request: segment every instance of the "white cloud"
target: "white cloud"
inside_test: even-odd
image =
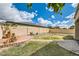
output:
[[[3,3],[5,4],[0,4],[0,18],[6,20],[17,20],[17,17],[18,19],[19,17],[18,21],[19,20],[21,20],[20,17],[21,16],[17,14],[19,14],[19,11],[15,8],[13,7],[12,9],[12,4]]]
[[[70,19],[66,21],[62,21],[60,25],[58,25],[62,28],[68,28],[74,24],[74,21]]]
[[[53,23],[51,21],[43,19],[44,18],[38,18],[38,21],[40,25],[44,26],[51,25]]]
[[[52,22],[48,20],[46,20],[43,18],[38,18],[38,21],[40,25],[45,26],[49,26],[54,27],[59,26],[61,28],[68,28],[73,25],[74,25],[74,21],[70,19],[68,20],[58,21]]]
[[[55,18],[55,16],[53,15],[51,15],[51,18]]]
[[[19,12],[21,19],[22,17],[22,21],[27,22],[28,22],[32,23],[32,18],[34,18],[34,14],[33,13],[29,13],[24,11],[20,11],[20,14]]]
[[[60,21],[56,21],[50,26],[54,27],[58,26],[61,22]]]
[[[48,10],[48,7],[45,7],[46,10]]]
[[[45,9],[51,12],[53,12],[54,11],[52,7],[48,8],[49,7],[45,7]]]
[[[1,20],[0,18],[0,23],[2,23],[7,22],[5,20]]]
[[[39,11],[36,10],[35,12],[37,13]]]
[[[71,3],[72,7],[76,8],[78,3],[72,3],[72,5]]]
[[[57,21],[52,22],[48,20],[46,20],[43,18],[38,18],[38,21],[40,25],[45,26],[49,26],[54,27],[59,26],[61,28],[68,28],[73,25],[74,25],[74,21],[70,19],[69,20]]]
[[[74,21],[72,21],[71,19],[69,20],[65,21],[67,20],[59,21],[53,22],[55,23],[50,26],[54,27],[59,26],[61,28],[68,28],[73,25],[74,25]]]
[[[75,19],[74,18],[75,12],[72,13],[65,18]]]
[[[0,19],[12,21],[19,22],[32,22],[32,18],[34,18],[37,14],[33,12],[31,13],[29,13],[25,11],[20,11],[16,8],[10,3],[0,3]]]
[[[39,15],[35,12],[33,12],[31,13],[35,16]]]
[[[35,12],[30,13],[25,11],[20,11],[11,4],[7,3],[2,4],[4,3],[1,4],[0,2],[0,19],[7,20],[15,21],[20,22],[32,22],[32,20],[36,15],[37,17],[37,13]],[[67,24],[70,22],[72,21],[61,21],[63,22],[57,21],[53,23],[51,21],[47,20],[46,20],[43,18],[38,18],[39,25],[40,23],[41,25],[46,26],[51,25],[52,27],[55,26],[65,27],[69,27],[70,25]],[[72,13],[72,14],[66,17],[67,18],[73,18],[73,14],[75,13]],[[0,22],[5,22],[1,20],[0,20]],[[53,14],[51,17],[54,18]],[[72,22],[72,24],[73,24],[73,23]]]

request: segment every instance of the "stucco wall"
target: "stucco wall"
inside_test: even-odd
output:
[[[77,21],[75,23],[75,39],[78,40],[79,40],[79,19],[77,19]]]
[[[0,25],[0,39],[2,39],[2,30]]]

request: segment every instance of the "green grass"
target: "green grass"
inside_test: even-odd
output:
[[[27,43],[23,46],[15,47],[11,48],[0,53],[0,55],[6,56],[10,55],[8,56],[21,56],[19,55],[23,56],[26,55],[26,56],[30,55],[39,49],[49,43],[39,42],[34,42],[30,41],[27,45]]]
[[[32,56],[75,56],[77,55],[73,53],[62,48],[55,43],[53,42],[51,42],[51,43],[47,45],[41,49],[32,54]]]
[[[73,41],[74,37],[71,35],[61,35],[63,36],[59,35],[36,35],[36,37],[35,35],[33,39],[34,39],[38,40],[36,39],[48,40],[71,40],[72,39]]]
[[[30,55],[35,56],[61,56],[59,55],[63,56],[65,55],[66,56],[72,56],[77,55],[64,49],[59,46],[58,46],[56,42],[50,42],[52,43],[44,42],[32,41],[30,42],[27,44],[27,43],[23,46],[15,47],[11,48],[0,53],[0,55],[7,56],[26,56]]]
[[[63,36],[53,35],[54,36],[48,35],[42,35],[44,36],[37,35],[39,36],[34,36],[34,39],[39,39],[50,40],[62,40],[63,38]]]

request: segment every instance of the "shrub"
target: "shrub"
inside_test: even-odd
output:
[[[30,32],[30,35],[34,35],[33,32]]]
[[[63,39],[70,40],[75,38],[71,35],[66,35],[68,36],[64,36]]]

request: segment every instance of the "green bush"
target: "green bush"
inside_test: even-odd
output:
[[[63,39],[70,40],[75,38],[71,35],[66,35],[68,36],[64,36]]]

